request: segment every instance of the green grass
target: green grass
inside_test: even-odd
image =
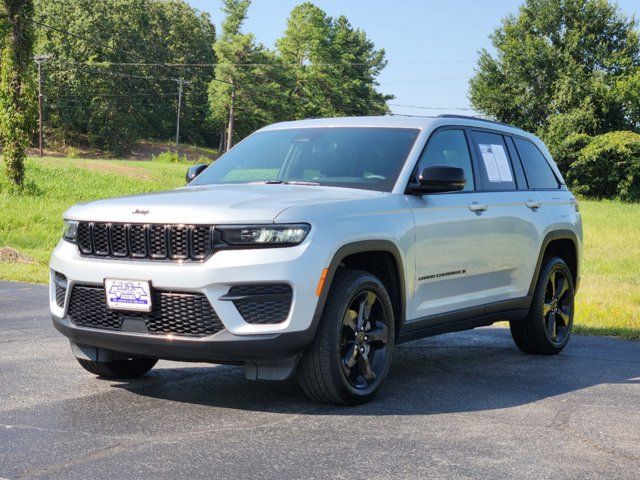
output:
[[[582,279],[576,302],[576,332],[588,334],[615,335],[640,340],[640,204],[627,204],[611,201],[583,201],[579,202],[582,214],[585,240]]]
[[[48,262],[51,251],[60,238],[62,213],[73,204],[94,199],[173,188],[184,184],[185,165],[155,162],[53,158],[37,159],[30,158],[27,163],[27,194],[9,193],[6,183],[0,180],[0,247],[9,246],[34,259],[33,264],[0,262],[0,279],[44,283],[48,281]],[[584,221],[585,247],[581,284],[576,305],[576,331],[583,334],[614,335],[632,339],[640,339],[640,204],[627,204],[611,201],[581,201],[580,206]]]
[[[34,259],[33,264],[0,262],[0,278],[35,283],[44,283],[48,281],[48,262],[51,251],[60,238],[63,212],[73,204],[96,199],[168,189],[183,185],[187,165],[155,162],[53,158],[35,159],[29,158],[26,167],[26,193],[21,194],[11,193],[4,180],[0,180],[0,247],[9,246]]]

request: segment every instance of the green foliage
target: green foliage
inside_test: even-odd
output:
[[[163,163],[172,163],[176,164],[181,163],[187,163],[188,161],[187,156],[180,156],[178,152],[170,150],[169,151],[163,152],[157,155],[152,155],[151,161]]]
[[[572,164],[568,174],[567,179],[576,193],[589,197],[602,198],[619,198],[626,201],[640,201],[640,135],[635,133],[623,131],[621,132],[612,132],[595,137],[590,143],[581,150],[577,160]]]
[[[375,46],[362,30],[353,28],[346,17],[331,18],[309,1],[294,8],[291,13],[284,36],[277,43],[278,52],[288,67],[293,81],[289,88],[288,96],[293,105],[295,118],[332,116],[381,115],[389,112],[385,101],[392,98],[381,94],[375,89],[378,85],[375,79],[386,66],[385,54],[384,50],[375,50]]]
[[[37,52],[53,54],[54,58],[44,64],[45,92],[45,117],[50,139],[65,143],[104,149],[116,154],[127,151],[133,142],[141,138],[169,138],[175,134],[177,102],[177,85],[173,78],[183,78],[192,82],[185,86],[181,123],[181,140],[192,143],[214,145],[218,140],[208,120],[207,89],[213,73],[211,67],[157,65],[163,63],[212,63],[216,61],[211,47],[215,39],[215,29],[208,15],[195,10],[182,0],[161,1],[147,0],[36,0],[36,20],[49,27],[39,26],[37,32]],[[141,63],[145,65],[114,65],[110,63]]]
[[[362,30],[354,29],[345,17],[331,18],[323,11],[307,1],[292,10],[284,36],[276,42],[276,51],[271,51],[256,43],[253,35],[241,32],[250,2],[246,0],[226,0],[224,4],[225,19],[222,26],[222,32],[214,47],[220,65],[216,69],[216,80],[211,83],[209,94],[212,116],[217,123],[224,125],[228,119],[232,87],[236,92],[237,116],[235,134],[236,139],[240,139],[261,126],[278,121],[314,117],[357,115],[379,115],[387,112],[386,100],[392,98],[378,93],[376,78],[386,64],[384,50],[377,50]]]
[[[0,138],[3,148],[5,174],[12,184],[19,188],[23,185],[24,175],[24,162],[31,132],[34,125],[34,92],[31,78],[32,68],[33,34],[31,21],[33,16],[33,2],[29,0],[4,0],[2,14],[0,21],[0,45],[2,49],[0,55]]]
[[[242,33],[241,29],[250,4],[249,0],[225,0],[223,10],[225,14],[221,34],[214,45],[214,51],[219,63],[215,70],[215,78],[209,86],[209,102],[213,121],[222,127],[228,122],[232,90],[235,89],[236,97],[236,108],[235,139],[241,139],[260,126],[273,121],[280,101],[283,100],[274,71],[275,60],[272,54],[262,46],[257,44],[253,35]]]
[[[562,139],[558,139],[557,143],[554,144],[554,149],[552,152],[553,157],[562,174],[566,177],[574,163],[579,157],[580,153],[585,147],[589,145],[593,138],[587,134],[577,133],[571,133]]]
[[[526,0],[517,15],[508,15],[490,37],[497,54],[492,56],[486,49],[480,52],[476,74],[470,82],[470,99],[475,108],[502,121],[514,124],[543,136],[548,135],[551,149],[568,131],[595,135],[614,130],[634,130],[640,126],[640,111],[637,86],[640,81],[640,45],[635,19],[625,17],[614,3],[607,0]]]

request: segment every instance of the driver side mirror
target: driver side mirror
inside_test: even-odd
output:
[[[188,184],[192,181],[205,170],[208,166],[209,165],[203,164],[198,164],[189,168],[186,174],[186,183]]]
[[[421,195],[431,193],[436,193],[451,192],[463,190],[467,182],[464,169],[446,165],[429,165],[423,169],[418,178],[419,184],[413,184],[408,186],[408,193],[417,195]]]

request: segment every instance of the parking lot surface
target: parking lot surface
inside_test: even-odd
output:
[[[295,478],[640,478],[640,343],[612,339],[575,336],[562,354],[555,357],[525,356],[516,349],[506,328],[486,328],[413,342],[399,347],[388,381],[373,403],[351,409],[315,404],[304,397],[292,386],[244,381],[241,367],[161,362],[143,379],[121,382],[98,379],[82,370],[72,357],[67,340],[54,330],[48,312],[46,287],[0,282],[0,478],[190,478],[278,479]]]

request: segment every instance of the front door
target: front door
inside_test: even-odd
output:
[[[492,222],[489,215],[486,194],[476,191],[476,178],[467,135],[464,129],[447,128],[436,131],[431,137],[418,163],[417,171],[422,171],[427,165],[436,164],[462,167],[466,173],[467,183],[464,191],[417,196],[408,196],[415,220],[415,258],[416,274],[412,320],[425,320],[425,318],[485,304],[485,299],[490,260],[493,253],[491,243]],[[434,324],[439,321],[434,317]]]

